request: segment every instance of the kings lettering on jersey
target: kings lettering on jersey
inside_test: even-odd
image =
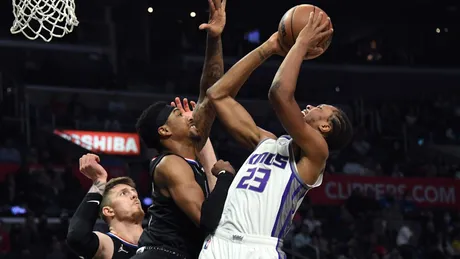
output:
[[[252,154],[248,160],[248,164],[252,165],[263,164],[268,166],[272,165],[281,169],[285,169],[288,163],[289,159],[289,157],[281,155],[282,154],[275,154],[268,152],[262,152],[264,153],[260,153]]]
[[[246,160],[237,173],[229,190],[221,220],[218,229],[229,232],[233,235],[247,234],[278,238],[282,239],[289,229],[293,215],[300,205],[309,187],[305,185],[299,176],[291,151],[291,138],[283,136],[277,139],[267,139],[260,143],[250,156]]]

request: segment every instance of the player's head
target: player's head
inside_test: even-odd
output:
[[[122,221],[131,221],[135,223],[142,222],[144,214],[133,180],[128,177],[120,177],[116,178],[113,178],[107,182],[101,204],[101,216],[109,225],[113,220]]]
[[[323,105],[315,106],[307,105],[305,109],[302,111],[305,121],[311,126],[316,129],[320,131],[325,138],[328,144],[329,150],[339,150],[345,147],[349,143],[352,138],[353,134],[353,130],[352,125],[347,115],[343,111],[336,107],[330,105],[322,104]]]
[[[163,102],[158,102],[153,104],[143,111],[136,124],[137,131],[144,143],[150,148],[154,148],[160,151],[164,148],[164,141],[169,140],[181,141],[190,139],[194,141],[200,140],[200,136],[194,124],[193,119],[183,116],[180,110]]]

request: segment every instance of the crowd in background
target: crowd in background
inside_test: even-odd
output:
[[[334,258],[349,259],[372,258],[460,258],[460,213],[455,211],[419,209],[411,200],[388,193],[382,199],[375,199],[376,195],[370,192],[363,193],[357,190],[339,207],[315,206],[310,204],[307,197],[299,212],[295,215],[292,227],[284,246],[295,255],[301,255],[307,258]],[[76,208],[87,190],[81,186],[76,168],[78,157],[85,151],[51,134],[46,134],[40,129],[34,129],[32,147],[26,146],[17,131],[6,122],[1,129],[4,136],[10,136],[0,144],[0,161],[3,166],[8,166],[10,173],[2,174],[0,180],[0,213],[4,216],[26,216],[25,224],[0,223],[0,258],[73,258],[64,241],[69,217]],[[459,178],[459,169],[454,160],[446,161],[441,154],[429,156],[411,149],[421,149],[428,142],[448,144],[458,144],[458,126],[456,122],[459,115],[455,100],[438,97],[435,102],[404,102],[374,103],[376,114],[372,115],[372,124],[355,125],[355,138],[346,151],[332,154],[326,170],[326,174],[342,174],[366,176],[419,177],[440,177]],[[45,111],[55,115],[56,123],[61,127],[85,130],[128,131],[136,117],[136,112],[127,111],[122,101],[113,100],[105,111],[93,111],[84,106],[76,99],[69,104],[60,103],[56,98]],[[210,136],[218,157],[231,161],[238,168],[249,154],[234,142],[217,121]],[[146,162],[142,159],[127,161],[123,159],[106,156],[101,160],[121,170],[118,174],[128,174],[137,182],[141,198],[149,196],[149,187],[146,183]],[[279,135],[283,133],[281,125],[269,114],[254,117],[259,125]],[[61,219],[60,223],[46,224],[47,217],[56,217]],[[403,125],[409,133],[409,139],[404,140],[402,131]],[[414,142],[410,146],[406,142]]]
[[[0,259],[54,259],[77,258],[64,244],[69,219],[92,183],[78,172],[78,158],[88,151],[53,134],[54,129],[134,132],[134,124],[144,106],[133,109],[132,105],[151,96],[131,95],[124,99],[113,91],[118,90],[132,94],[138,91],[160,95],[180,94],[184,97],[197,96],[205,49],[205,33],[196,28],[208,18],[207,1],[125,1],[77,1],[80,26],[70,34],[46,44],[38,41],[25,41],[23,35],[10,35],[9,28],[13,19],[10,1],[0,1],[0,106]],[[460,73],[450,67],[458,67],[458,6],[451,1],[399,1],[389,16],[388,1],[326,1],[314,2],[334,18],[334,42],[321,58],[305,62],[296,92],[299,101],[322,101],[343,107],[354,123],[355,135],[352,143],[343,152],[331,153],[326,169],[325,186],[329,176],[370,177],[382,176],[400,179],[434,177],[460,181],[460,153],[446,152],[447,147],[460,144],[460,102],[456,96]],[[290,258],[315,259],[415,259],[460,258],[460,210],[420,207],[407,195],[398,195],[388,192],[383,195],[356,189],[337,206],[317,206],[307,197],[294,218],[292,227],[284,243]],[[270,6],[260,0],[251,1],[231,0],[227,8],[227,24],[222,38],[226,69],[272,34],[276,29],[283,13],[300,1],[286,0]],[[280,61],[280,57],[273,57],[254,73],[237,97],[251,101],[245,104],[259,126],[280,135],[285,133],[268,104],[250,103],[266,99],[266,93]],[[112,177],[128,175],[135,181],[141,198],[149,197],[150,188],[147,170],[150,153],[143,149],[141,157],[126,157],[101,154],[102,163]],[[237,169],[250,153],[237,145],[216,120],[211,138],[217,157],[230,161]],[[30,84],[56,87],[57,90],[28,92]],[[153,7],[153,13],[146,12],[148,5]],[[143,200],[144,210],[149,205]],[[188,15],[193,11],[196,17]]]

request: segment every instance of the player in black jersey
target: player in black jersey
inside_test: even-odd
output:
[[[67,242],[71,249],[83,258],[122,259],[132,258],[138,248],[137,244],[142,231],[142,222],[144,218],[144,213],[132,179],[125,177],[114,178],[107,182],[107,172],[99,163],[99,156],[92,154],[88,154],[80,157],[80,171],[94,182],[92,186],[70,221],[67,237]],[[104,234],[100,232],[93,232],[93,228],[99,213],[109,226],[109,232]]]
[[[206,90],[216,82],[223,74],[223,62],[221,42],[220,36],[225,25],[225,0],[209,0],[210,8],[210,18],[208,24],[201,24],[199,29],[206,29],[208,33],[205,62],[200,85],[200,92],[198,102],[192,116],[188,116],[184,109],[163,103],[156,103],[144,110],[137,122],[136,128],[143,141],[148,147],[157,149],[160,155],[152,161],[150,169],[153,189],[153,205],[149,209],[149,222],[139,241],[139,250],[135,258],[197,258],[204,240],[206,232],[211,231],[217,226],[229,187],[233,178],[234,171],[228,163],[219,162],[213,172],[218,175],[216,184],[211,193],[206,177],[210,170],[204,170],[197,158],[199,153],[204,151],[215,115],[214,108],[206,97]],[[176,100],[176,105],[181,103]]]

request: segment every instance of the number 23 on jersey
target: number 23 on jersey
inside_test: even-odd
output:
[[[246,171],[246,175],[242,177],[236,188],[239,189],[245,189],[261,193],[263,192],[265,188],[270,177],[271,171],[270,169],[260,168],[255,167],[257,168],[251,168]]]

